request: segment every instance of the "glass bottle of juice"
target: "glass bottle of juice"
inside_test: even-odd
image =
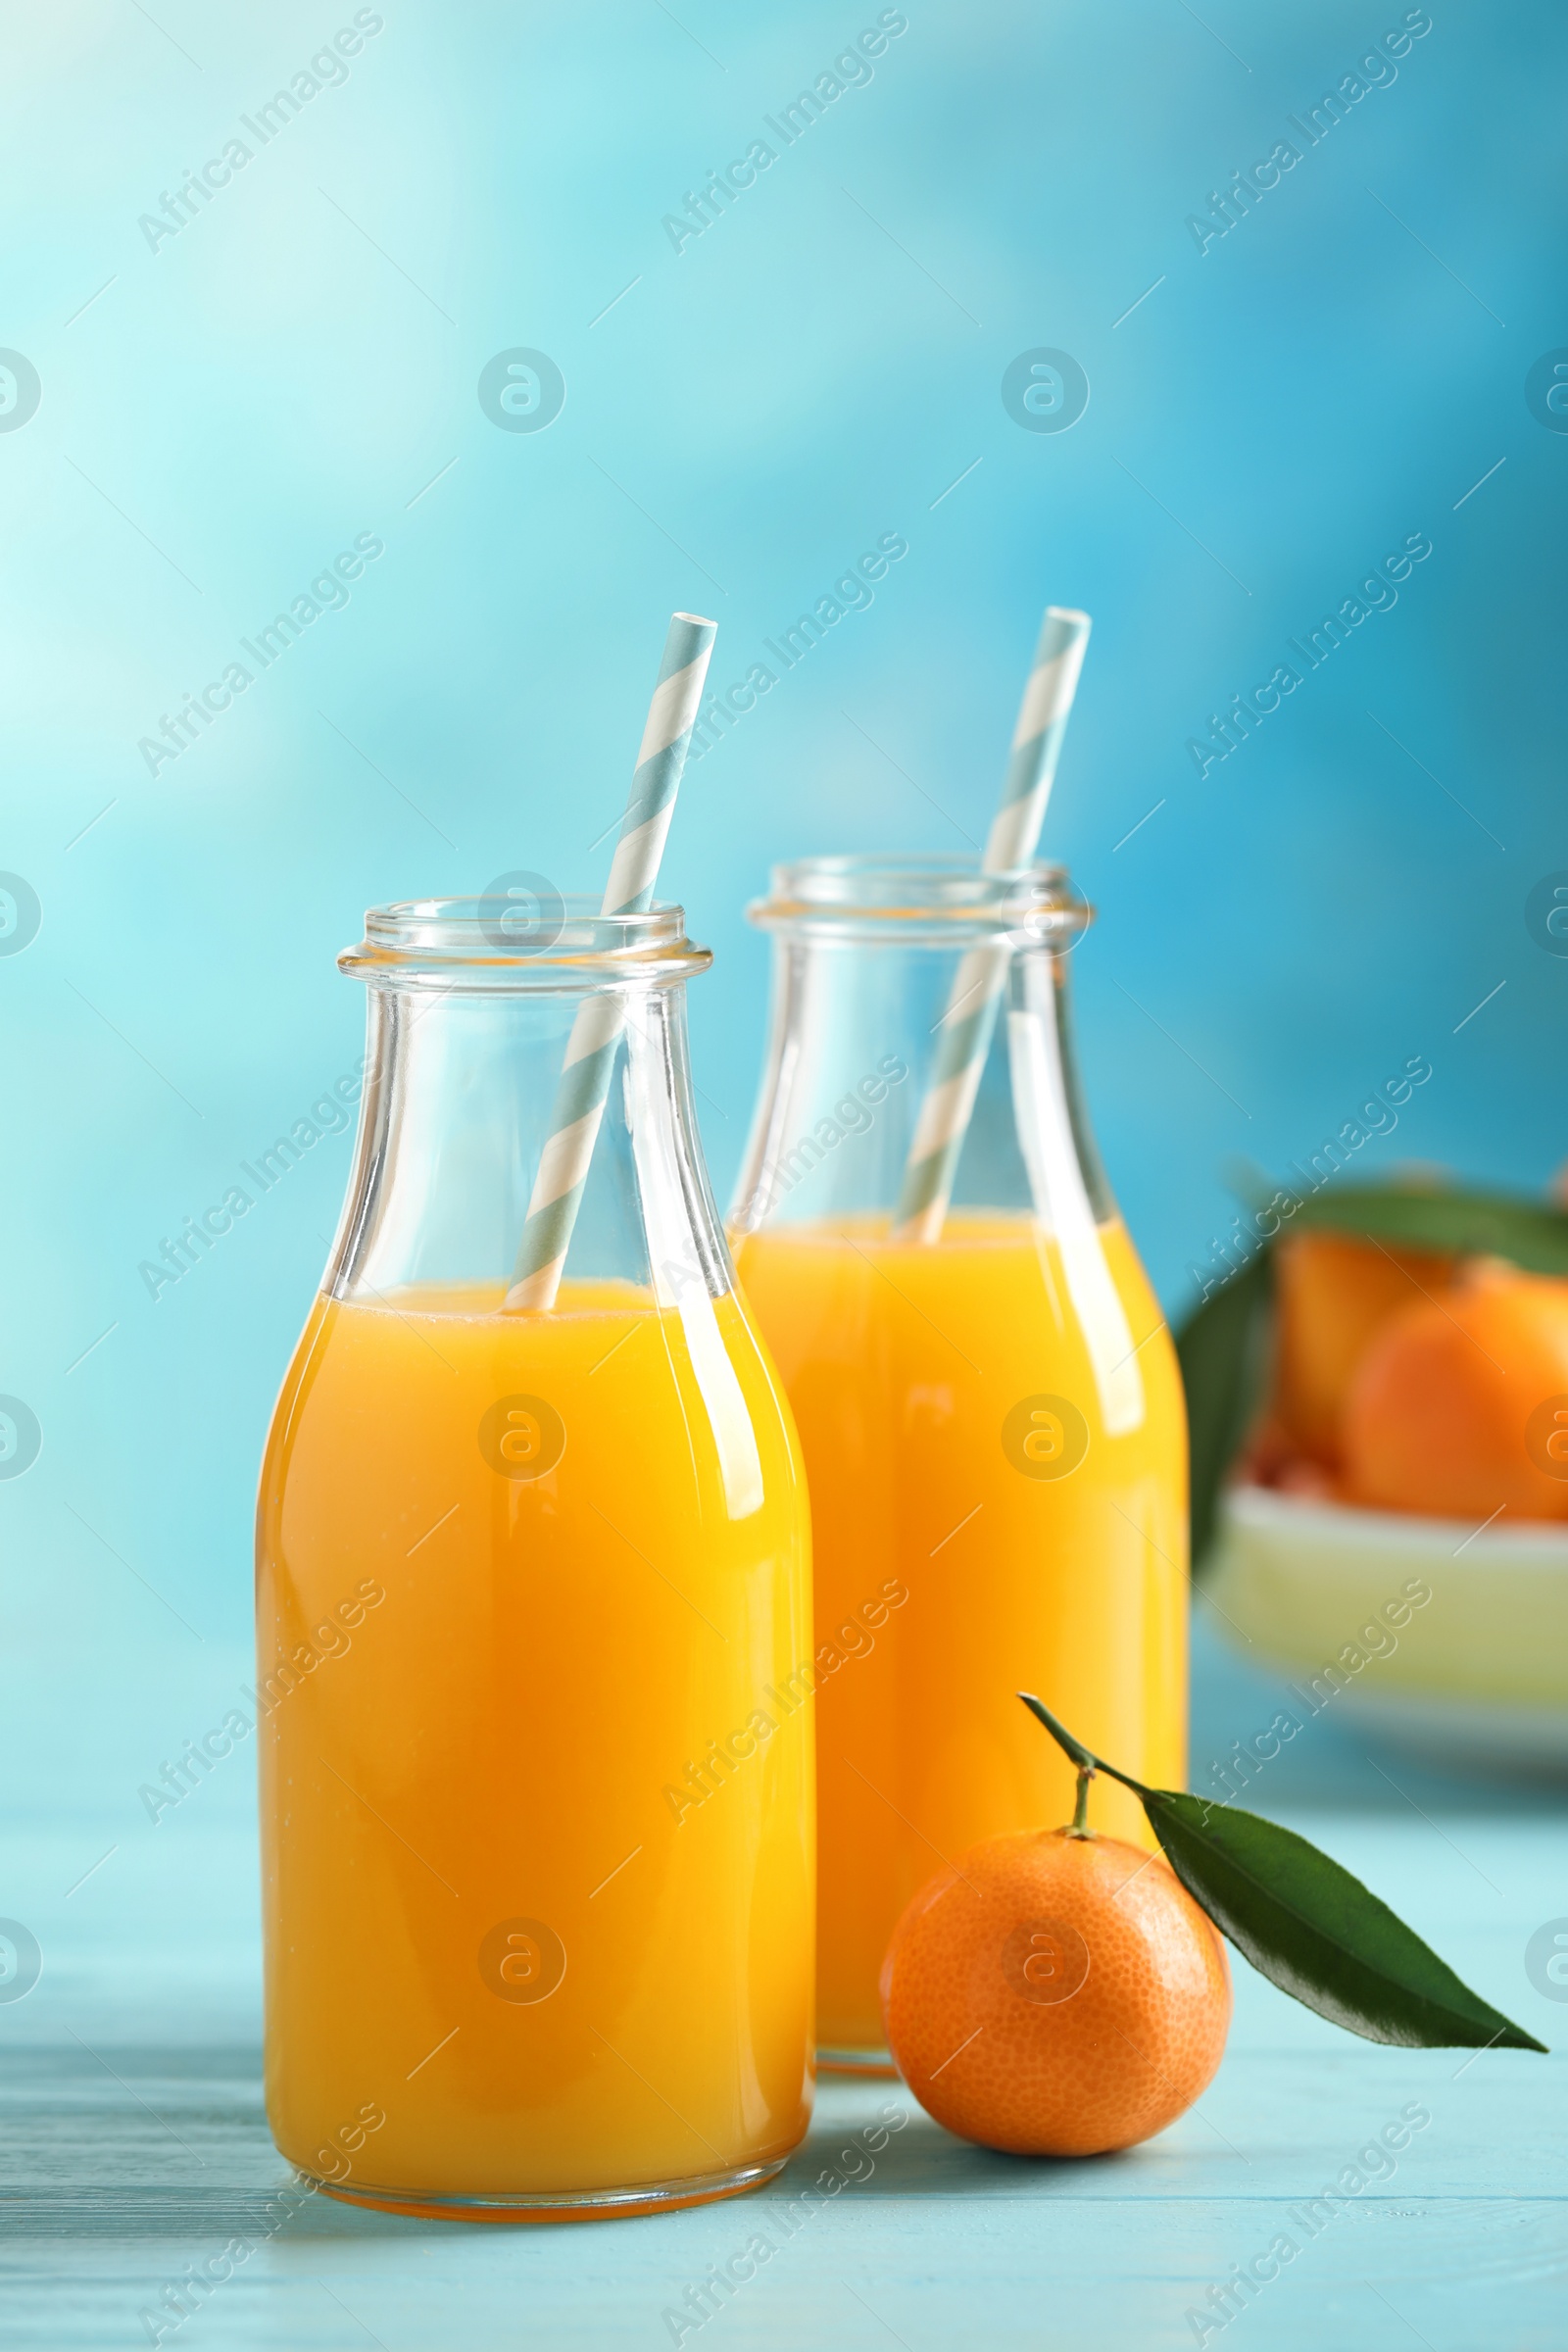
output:
[[[809,859],[775,870],[771,898],[751,911],[775,937],[774,1002],[767,1066],[731,1227],[741,1279],[791,1398],[806,1462],[813,1519],[819,1813],[818,2056],[825,2065],[885,2066],[877,1983],[890,1933],[905,1904],[940,1865],[982,1837],[1068,1819],[1073,1772],[1012,1695],[1033,1689],[1087,1741],[1152,1784],[1182,1787],[1186,1768],[1186,1429],[1175,1350],[1102,1172],[1075,1082],[1068,1014],[1068,958],[1091,916],[1059,867],[988,877],[955,860]],[[960,956],[985,950],[1003,990],[947,1215],[934,1242],[894,1236],[894,1211]],[[1151,1843],[1137,1800],[1103,1782],[1096,1801],[1107,1832]]]
[[[262,1475],[257,1522],[268,2113],[282,2153],[336,2194],[391,2209],[475,2219],[640,2210],[736,2192],[775,2173],[807,2128],[812,2084],[813,1828],[808,1529],[791,1414],[735,1283],[701,1154],[689,1092],[683,984],[711,960],[686,939],[680,908],[606,918],[567,902],[558,921],[525,923],[504,901],[441,901],[380,908],[340,966],[369,984],[368,1056],[357,1158],[329,1268],[280,1393]],[[610,1092],[555,1307],[516,1313],[503,1305],[575,1011],[604,991],[621,1006]]]

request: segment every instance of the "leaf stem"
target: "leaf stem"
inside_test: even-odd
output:
[[[1089,1788],[1096,1772],[1091,1767],[1081,1766],[1078,1773],[1075,1813],[1067,1834],[1077,1838],[1092,1839],[1096,1834],[1088,1825],[1087,1815]]]
[[[1016,1695],[1052,1735],[1082,1775],[1104,1772],[1143,1798],[1151,1793],[1144,1785],[1096,1756],[1071,1735],[1036,1695],[1020,1690]]]

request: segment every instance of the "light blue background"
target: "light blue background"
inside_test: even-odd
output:
[[[1560,152],[1568,23],[1546,0],[1433,2],[1431,32],[1232,232],[1201,255],[1183,223],[1402,19],[1400,0],[1078,0],[907,7],[908,30],[719,221],[676,256],[660,221],[878,17],[877,6],[617,0],[576,9],[390,0],[362,54],[156,254],[136,222],[353,18],[353,7],[60,0],[8,14],[2,145],[9,257],[0,339],[39,370],[38,413],[0,440],[7,729],[0,861],[39,894],[39,936],[0,963],[6,1115],[0,1384],[42,1421],[39,1460],[0,1489],[0,1748],[11,1808],[0,1901],[44,1946],[37,1990],[0,2009],[0,2040],[118,2054],[128,2044],[255,2043],[259,1979],[252,1740],[154,1827],[135,1792],[222,1717],[250,1677],[251,1506],[268,1413],[322,1264],[350,1162],[347,1135],[330,1136],[156,1304],[135,1269],[358,1060],[364,1000],[332,965],[368,905],[538,868],[568,889],[602,883],[669,610],[713,613],[725,683],[888,531],[909,554],[686,780],[664,873],[721,960],[691,1004],[705,1135],[721,1198],[736,1168],[761,1048],[766,948],[741,916],[774,859],[818,850],[958,848],[983,836],[1043,605],[1085,605],[1096,629],[1047,834],[1102,913],[1076,959],[1087,1086],[1111,1178],[1171,1311],[1231,1211],[1222,1169],[1304,1160],[1413,1054],[1434,1072],[1358,1170],[1415,1157],[1534,1189],[1568,1152],[1562,1004],[1568,970],[1525,930],[1531,886],[1568,863],[1562,786],[1563,496],[1568,445],[1526,409],[1526,371],[1567,339]],[[1263,2241],[1247,2210],[1192,2202],[1210,2126],[1195,2116],[1126,2168],[1125,2197],[1173,2180],[1185,2200],[1158,2224],[1103,2183],[1019,2233],[974,2208],[885,2206],[757,2330],[831,2335],[844,2265],[902,2330],[1087,2311],[1085,2342],[1186,2340],[1169,2264],[1201,2280]],[[1332,1723],[1260,1792],[1372,1878],[1493,1999],[1556,2037],[1522,1964],[1527,1929],[1561,1906],[1535,1832],[1398,1758],[1373,1770],[1352,1723]],[[331,2276],[388,2342],[501,2339],[599,2304],[651,2339],[662,2295],[733,2240],[723,2214],[571,2237],[349,2252]],[[1338,2150],[1398,2054],[1348,2044],[1243,1972],[1236,2049],[1218,2083],[1226,2194],[1298,2180],[1238,2152]],[[1200,782],[1184,746],[1413,531],[1433,554],[1247,745]],[[1472,2323],[1446,2286],[1451,2202],[1411,2245],[1362,2250],[1268,2325],[1381,2341],[1367,2262],[1435,2344]],[[152,777],[136,745],[363,532],[386,552],[197,744]],[[1494,2053],[1442,2091],[1430,2180],[1494,2199],[1556,2110]],[[44,2282],[37,2341],[124,2341],[164,2256],[74,2247],[21,2257],[34,2280],[92,2276],[74,2324]],[[1278,1701],[1198,1627],[1194,1784]],[[1023,432],[999,397],[1008,363],[1039,345],[1073,353],[1093,390],[1072,431]],[[475,397],[482,367],[516,345],[550,353],[568,390],[548,431],[500,432]],[[364,2341],[364,2324],[326,2303],[309,2245],[287,2309],[290,2341]],[[103,2077],[144,2149],[130,2178],[187,2179],[165,2118]],[[279,2310],[261,2291],[193,2336],[272,2342]],[[61,2196],[119,2177],[121,2139],[84,2131]],[[969,2192],[999,2164],[941,2143]]]
[[[766,951],[741,914],[773,859],[813,850],[958,847],[983,835],[1043,604],[1087,606],[1096,629],[1047,834],[1102,913],[1078,958],[1083,1059],[1109,1173],[1169,1306],[1229,1214],[1224,1163],[1303,1159],[1413,1054],[1435,1073],[1362,1169],[1415,1156],[1533,1189],[1568,1151],[1562,1012],[1568,968],[1526,934],[1528,890],[1568,858],[1561,777],[1564,474],[1568,445],[1526,410],[1526,369],[1567,337],[1559,133],[1568,24],[1552,6],[1446,5],[1399,70],[1201,257],[1184,220],[1402,18],[1399,6],[1136,0],[929,8],[718,222],[677,256],[660,222],[879,14],[811,0],[772,17],[708,0],[617,0],[587,12],[388,0],[383,30],[196,219],[153,253],[136,223],[355,12],[105,4],[12,13],[4,140],[11,259],[0,337],[40,371],[38,414],[0,440],[8,732],[0,856],[42,899],[40,935],[0,966],[8,1124],[0,1385],[39,1414],[43,1454],[0,1494],[7,1672],[60,1690],[61,1738],[10,1749],[12,1783],[77,1821],[82,1859],[121,1846],[68,1915],[53,1885],[26,1893],[42,1932],[98,1899],[111,1935],[116,1870],[182,1872],[133,1794],[248,1675],[250,1508],[268,1412],[322,1263],[349,1164],[347,1137],[330,1138],[156,1304],[135,1269],[357,1059],[364,1003],[332,965],[370,902],[478,887],[518,865],[587,888],[602,880],[670,608],[717,616],[716,679],[734,679],[883,532],[903,532],[910,553],[687,779],[664,871],[721,962],[691,1007],[707,1142],[721,1198],[736,1167],[761,1047]],[[1199,782],[1186,740],[1414,531],[1434,554],[1243,750]],[[195,746],[150,776],[137,742],[363,531],[386,553]],[[1091,378],[1088,414],[1058,436],[1019,430],[999,397],[1006,364],[1039,344],[1068,349]],[[484,363],[517,344],[553,355],[568,397],[546,432],[498,431],[475,397]],[[247,1817],[250,1763],[202,1792],[213,1823]]]

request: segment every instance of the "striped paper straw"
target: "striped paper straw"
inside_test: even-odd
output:
[[[624,1017],[617,993],[589,996],[575,1015],[505,1308],[553,1308],[602,1118]],[[672,617],[602,907],[604,917],[649,909],[716,633],[716,624],[700,616],[677,612]]]
[[[960,961],[945,1014],[933,1076],[921,1104],[894,1216],[894,1238],[923,1242],[939,1241],[993,1030],[1009,958],[1006,948],[989,944],[967,951]],[[1003,873],[1026,864],[1034,856],[1092,625],[1088,613],[1051,606],[1046,612],[1031,673],[1022,701],[1001,797],[982,858],[982,872]]]

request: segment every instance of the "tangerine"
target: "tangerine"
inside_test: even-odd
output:
[[[914,1895],[894,1931],[882,1973],[882,2007],[889,2049],[910,2090],[936,2121],[961,2137],[1009,2153],[1080,2157],[1127,2147],[1167,2127],[1198,2097],[1217,2071],[1233,2007],[1229,1968],[1220,1936],[1163,1859],[1116,1838],[1065,1830],[1003,1834],[972,1847]]]
[[[1367,1348],[1390,1318],[1427,1296],[1446,1294],[1455,1261],[1433,1252],[1386,1249],[1339,1233],[1306,1231],[1283,1241],[1277,1252],[1275,1270],[1278,1312],[1273,1401],[1274,1417],[1293,1448],[1329,1467],[1339,1460],[1342,1414],[1347,1395]]]
[[[1527,1274],[1495,1260],[1474,1261],[1465,1280],[1437,1301],[1417,1301],[1391,1320],[1372,1343],[1351,1385],[1342,1415],[1341,1443],[1348,1498],[1384,1508],[1480,1520],[1503,1510],[1534,1519],[1568,1518],[1568,1280]]]

